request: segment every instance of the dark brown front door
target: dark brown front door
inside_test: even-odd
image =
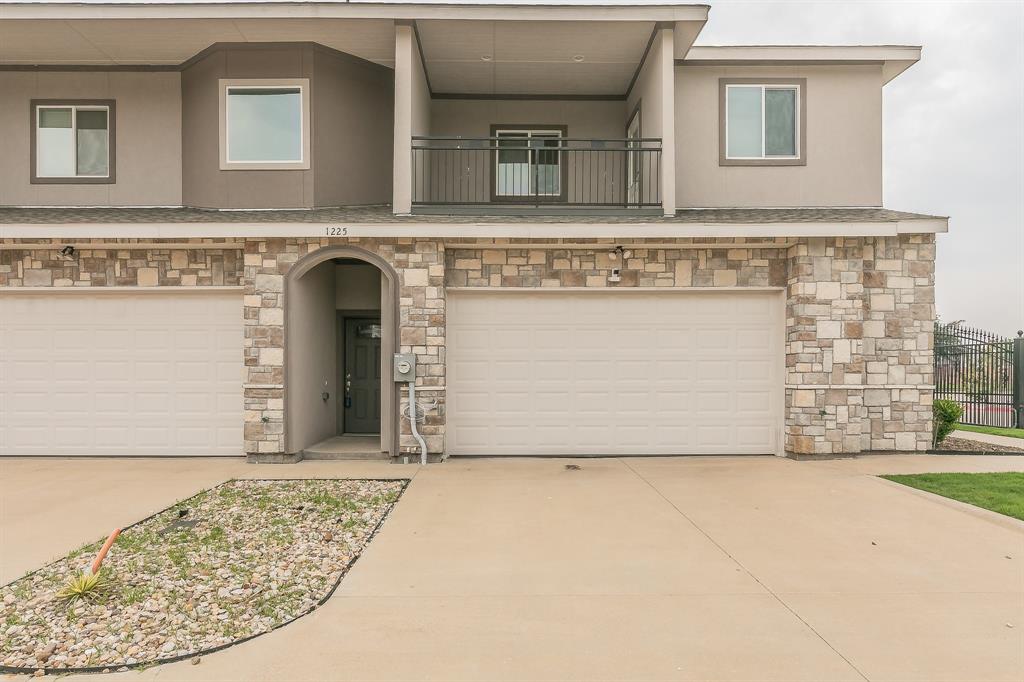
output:
[[[344,433],[375,434],[380,432],[381,412],[381,319],[359,318],[347,318],[345,322],[345,361],[344,410],[343,419]]]

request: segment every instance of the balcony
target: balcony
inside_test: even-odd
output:
[[[658,138],[589,139],[564,137],[559,130],[496,131],[492,137],[412,136],[412,207],[414,213],[515,214],[519,213],[550,214],[600,212],[659,213],[661,209],[661,162],[662,140]]]

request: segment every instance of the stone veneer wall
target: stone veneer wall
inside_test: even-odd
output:
[[[448,248],[438,239],[252,239],[244,240],[244,257],[209,240],[195,240],[196,249],[131,248],[131,242],[112,242],[109,249],[82,251],[75,260],[61,260],[55,250],[38,249],[28,240],[24,250],[0,250],[0,286],[244,286],[245,438],[247,453],[284,452],[284,278],[289,268],[305,255],[330,245],[352,245],[377,253],[394,267],[400,276],[400,351],[417,353],[421,372],[417,387],[439,400],[422,429],[432,453],[443,450],[445,411],[445,286],[539,287],[785,287],[787,294],[785,448],[796,454],[838,454],[874,450],[926,450],[930,445],[933,389],[932,324],[934,317],[934,235],[905,235],[901,237],[755,240],[696,248],[692,239],[674,240],[680,248],[665,247],[666,239],[630,244],[631,256],[623,263],[611,259],[612,240],[573,240],[593,244],[594,249],[510,248],[505,240],[481,240]],[[414,444],[403,421],[400,446],[407,448]],[[622,267],[620,283],[608,283],[610,268]]]
[[[631,241],[628,250],[632,254],[623,262],[612,258],[615,241],[574,240],[574,244],[594,242],[594,250],[546,248],[542,249],[488,248],[486,242],[475,248],[447,248],[446,253],[446,281],[448,286],[538,287],[643,287],[736,286],[753,287],[784,286],[786,282],[785,249],[756,247],[757,241],[740,246],[733,243],[717,248],[666,248],[657,245],[672,240],[647,240],[656,246],[649,247]],[[620,268],[620,283],[608,282],[609,271],[616,267]],[[680,246],[690,247],[694,240],[676,240]],[[768,240],[761,241],[784,244],[785,240]]]
[[[632,256],[623,264],[609,256],[616,243],[609,240],[576,240],[583,243],[594,242],[594,250],[493,248],[497,241],[446,250],[446,281],[449,286],[496,287],[785,287],[787,292],[785,432],[785,450],[797,454],[845,454],[871,450],[923,451],[931,447],[932,322],[934,318],[934,235],[907,235],[899,237],[873,238],[745,239],[746,243],[694,248],[696,240],[677,239],[680,248],[631,244]],[[612,267],[622,267],[620,283],[607,281]],[[776,243],[775,248],[757,247],[765,241]]]
[[[219,247],[215,241],[188,240],[197,244],[195,249],[132,248],[131,242],[111,242],[108,249],[84,249],[68,260],[60,257],[59,250],[32,248],[33,243],[26,241],[24,250],[0,250],[0,286],[19,287],[145,286],[238,286],[241,282],[241,257],[238,250]]]
[[[397,271],[399,276],[399,352],[417,354],[417,389],[426,399],[437,398],[437,407],[429,413],[420,429],[431,453],[443,452],[445,359],[445,324],[443,247],[439,241],[407,238],[387,239],[281,239],[246,240],[244,259],[244,313],[245,321],[244,358],[248,379],[245,388],[245,448],[248,453],[285,453],[284,420],[284,283],[287,272],[298,260],[322,248],[339,245],[359,247],[379,255]],[[402,421],[399,447],[413,449],[415,445],[406,419]]]

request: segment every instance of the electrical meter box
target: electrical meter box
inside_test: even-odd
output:
[[[416,358],[415,354],[410,354],[396,353],[393,357],[393,377],[395,382],[407,382],[415,380],[416,364]]]

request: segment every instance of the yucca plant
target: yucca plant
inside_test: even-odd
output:
[[[72,603],[80,600],[92,603],[99,603],[108,595],[112,587],[112,580],[101,570],[95,573],[78,573],[70,578],[57,594],[58,598],[67,603]]]

